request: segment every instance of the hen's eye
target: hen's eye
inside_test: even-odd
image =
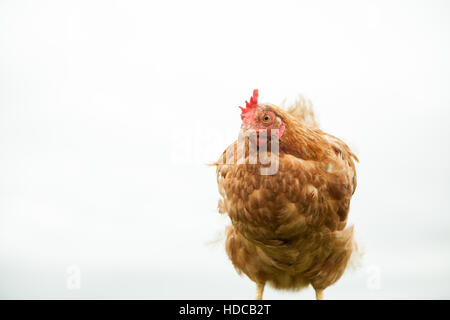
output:
[[[270,117],[267,113],[265,116],[264,114],[263,121],[264,123],[268,123],[270,121]]]

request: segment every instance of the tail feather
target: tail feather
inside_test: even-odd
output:
[[[306,99],[302,96],[299,96],[294,103],[290,105],[286,111],[298,119],[304,124],[312,127],[319,128],[319,124],[315,117],[315,115],[312,102],[308,99]]]

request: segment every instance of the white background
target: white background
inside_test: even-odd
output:
[[[204,164],[215,160],[238,133],[240,122],[238,105],[242,105],[258,87],[263,101],[277,104],[302,94],[313,101],[322,129],[345,140],[360,157],[358,186],[349,216],[365,254],[360,270],[349,273],[325,292],[325,298],[344,299],[450,298],[450,128],[450,6],[448,1],[157,1],[1,1],[0,6],[0,298],[35,298],[254,299],[254,284],[234,271],[219,240],[228,219],[219,215],[216,208],[218,196],[214,169]],[[266,290],[265,299],[314,299],[312,288],[297,293]]]

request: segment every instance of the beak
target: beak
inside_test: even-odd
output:
[[[240,138],[248,138],[250,142],[255,143],[259,146],[265,145],[268,141],[267,136],[267,132],[265,137],[260,136],[260,130],[255,130],[250,127],[251,126],[246,125],[242,125],[241,128],[240,134]]]

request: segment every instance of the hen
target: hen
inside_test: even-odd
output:
[[[344,142],[318,128],[312,109],[300,101],[286,111],[272,104],[258,102],[258,90],[254,90],[253,95],[241,113],[242,123],[239,139],[229,146],[215,164],[219,191],[222,197],[219,201],[219,212],[228,214],[232,223],[226,230],[226,251],[238,273],[244,273],[257,284],[257,299],[262,299],[265,283],[279,289],[297,290],[311,285],[315,290],[317,299],[322,299],[324,289],[338,281],[348,264],[350,256],[358,250],[353,234],[353,227],[346,228],[351,199],[356,187],[356,174],[355,163],[358,159]]]

